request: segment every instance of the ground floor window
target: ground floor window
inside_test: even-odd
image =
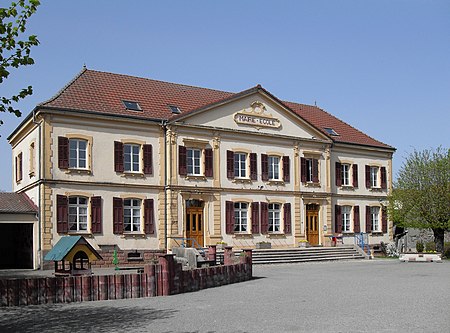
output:
[[[234,204],[234,212],[235,222],[234,231],[237,232],[245,232],[247,231],[248,211],[248,204],[244,202],[237,202],[235,203]]]
[[[372,231],[380,231],[380,225],[379,218],[380,208],[378,207],[371,207],[370,210],[371,219]]]
[[[141,229],[141,222],[140,224],[141,216],[141,200],[137,199],[125,199],[124,202],[124,231],[127,232],[139,232]]]
[[[342,209],[342,232],[350,232],[351,230],[351,206],[343,206]]]
[[[87,215],[88,207],[88,199],[85,197],[69,197],[68,212],[68,223],[69,231],[86,231],[87,229],[88,219]]]
[[[270,203],[268,206],[269,219],[268,224],[268,231],[271,232],[279,232],[280,230],[280,221],[281,211],[280,204],[274,203]]]

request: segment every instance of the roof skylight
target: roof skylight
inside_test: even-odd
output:
[[[169,107],[172,113],[176,114],[180,114],[181,112],[180,108],[176,106],[172,105],[169,105]]]
[[[339,136],[339,134],[332,128],[324,128],[325,131],[329,134],[333,136]]]
[[[143,111],[142,110],[138,102],[132,101],[122,100],[123,103],[127,110],[139,111]]]

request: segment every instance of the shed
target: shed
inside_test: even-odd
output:
[[[101,260],[102,258],[99,253],[95,250],[83,236],[66,236],[61,238],[44,258],[47,261],[54,261],[55,265],[55,274],[60,275],[82,275],[91,274],[91,262],[97,260]],[[69,265],[67,270],[66,263],[67,261]]]

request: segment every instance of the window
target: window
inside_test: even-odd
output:
[[[175,114],[180,114],[181,112],[180,108],[176,106],[170,105],[169,106],[169,107],[172,113]]]
[[[234,216],[235,220],[234,231],[237,232],[246,232],[247,230],[248,209],[248,204],[243,202],[237,202],[235,203],[234,204]]]
[[[372,231],[380,231],[380,225],[379,216],[380,208],[378,207],[370,207],[370,219],[372,228]]]
[[[336,186],[340,187],[341,186],[349,186],[358,187],[358,166],[357,164],[353,164],[336,162],[335,166]]]
[[[141,200],[137,199],[125,199],[123,203],[123,215],[124,213],[123,220],[124,232],[139,232],[141,229],[141,221],[140,223],[141,215]]]
[[[288,155],[280,157],[281,156],[261,154],[261,172],[263,181],[279,181],[290,182],[290,160]]]
[[[124,144],[123,147],[124,167],[124,171],[127,172],[139,172],[140,168],[139,158],[140,154],[140,145],[134,144]]]
[[[342,232],[351,232],[351,206],[343,206],[342,209]]]
[[[339,136],[339,134],[332,128],[324,128],[325,131],[329,134],[333,136]]]
[[[374,166],[370,167],[370,183],[371,187],[378,187],[378,167],[372,167]]]
[[[278,156],[268,156],[268,166],[269,166],[268,170],[268,174],[269,180],[280,180],[280,157]]]
[[[213,169],[214,165],[213,160],[213,152],[212,148],[193,147],[179,146],[179,154],[178,161],[179,175],[199,177],[213,177]],[[206,146],[206,144],[201,144]]]
[[[386,189],[387,187],[387,178],[386,167],[382,167],[366,165],[366,188],[370,189],[371,188],[377,188]]]
[[[140,106],[137,102],[133,101],[129,101],[123,100],[122,102],[127,110],[138,111],[142,111],[141,107]]]
[[[281,215],[280,204],[274,203],[269,203],[268,208],[269,217],[268,226],[268,231],[271,232],[279,232],[280,230],[280,217]]]
[[[24,154],[20,153],[16,156],[15,161],[16,180],[16,182],[20,182],[22,180],[23,176],[23,155]]]
[[[201,175],[201,169],[200,165],[201,157],[201,151],[200,149],[196,149],[188,148],[187,151],[187,174],[189,175],[193,175],[197,176]]]
[[[34,176],[35,172],[35,142],[33,142],[30,144],[29,151],[29,175],[30,177]]]
[[[69,168],[78,169],[86,169],[87,166],[86,159],[87,140],[77,139],[69,139]]]
[[[319,182],[318,171],[318,160],[313,158],[303,158],[302,156],[301,161],[301,181],[305,183],[308,182],[317,183]]]
[[[85,197],[81,197],[75,196],[77,197],[69,197],[68,216],[68,223],[69,223],[68,227],[69,231],[87,231],[88,225],[88,199]]]
[[[350,186],[350,165],[348,164],[343,164],[341,165],[341,169],[342,185],[345,186]]]
[[[247,158],[247,154],[245,153],[234,153],[234,177],[237,178],[246,178],[247,176],[247,168],[246,164]]]

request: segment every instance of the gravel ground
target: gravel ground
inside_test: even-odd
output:
[[[247,282],[180,295],[153,298],[5,308],[0,308],[0,332],[219,332],[450,332],[450,318],[448,311],[450,300],[450,262],[439,263],[402,263],[397,260],[374,260],[259,266],[254,266],[254,279]]]

